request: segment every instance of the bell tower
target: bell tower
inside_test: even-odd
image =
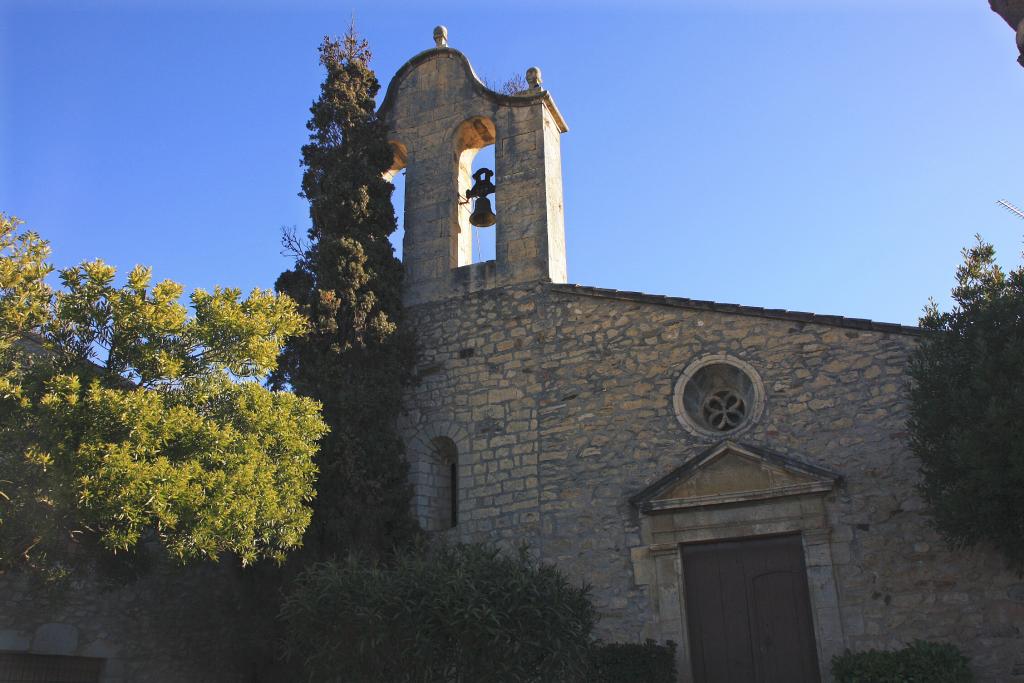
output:
[[[488,288],[535,281],[566,282],[566,268],[560,150],[560,135],[568,129],[549,92],[543,88],[539,68],[527,70],[528,88],[511,96],[489,90],[477,77],[465,55],[447,46],[447,29],[439,26],[434,31],[435,47],[413,57],[394,75],[379,111],[396,154],[391,174],[406,169],[403,258],[405,265],[404,302],[409,305],[445,299]],[[473,161],[479,151],[491,144],[494,148],[493,196],[497,225],[484,230],[495,230],[495,260],[473,263],[471,213],[477,200],[466,197],[474,187]]]

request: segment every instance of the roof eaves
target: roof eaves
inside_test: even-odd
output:
[[[892,323],[879,322],[860,318],[847,318],[842,316],[818,314],[780,309],[771,309],[710,301],[646,294],[641,292],[625,291],[572,284],[554,284],[550,286],[556,291],[585,296],[632,301],[639,303],[669,306],[688,309],[787,320],[879,332],[918,336],[922,334],[921,328]]]

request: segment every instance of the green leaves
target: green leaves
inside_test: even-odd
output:
[[[0,343],[6,348],[20,337],[21,332],[34,330],[46,319],[47,309],[51,293],[45,279],[53,269],[46,261],[50,253],[49,244],[32,231],[19,232],[18,228],[23,222],[0,211]]]
[[[649,639],[642,643],[599,643],[595,645],[592,657],[592,669],[587,683],[674,683],[677,679],[675,662],[676,658],[676,642],[670,641],[661,645]]]
[[[299,544],[310,520],[317,444],[327,431],[317,401],[267,389],[255,381],[274,369],[281,346],[289,336],[306,328],[291,299],[258,289],[243,298],[239,289],[198,290],[191,295],[192,313],[180,302],[183,286],[167,279],[154,285],[150,268],[134,267],[124,285],[117,285],[115,269],[99,260],[59,271],[62,288],[52,292],[42,280],[51,269],[43,263],[49,247],[31,233],[15,235],[13,221],[7,221],[0,237],[9,248],[0,260],[0,315],[10,301],[11,314],[3,316],[2,339],[36,339],[33,349],[0,348],[9,397],[0,411],[0,469],[7,475],[0,501],[0,567],[20,563],[42,567],[65,561],[74,546],[96,546],[103,552],[135,552],[143,543],[155,543],[182,562],[236,554],[244,564],[266,557],[280,559]],[[34,302],[31,315],[14,310],[14,303]]]
[[[129,274],[126,286],[114,286],[115,269],[97,260],[59,271],[65,288],[54,295],[54,314],[43,332],[68,360],[96,362],[102,355],[106,369],[147,387],[174,384],[188,378],[226,371],[238,378],[260,378],[276,368],[277,356],[286,338],[304,330],[306,324],[292,299],[255,288],[245,300],[238,289],[217,287],[212,294],[198,289],[190,295],[194,318],[180,301],[183,287],[169,279],[151,286],[152,270],[137,265]]]
[[[266,556],[279,557],[283,551],[298,545],[311,513],[304,504],[312,498],[313,471],[309,464],[324,428],[311,401],[285,393],[272,393],[252,383],[235,384],[220,376],[192,380],[176,392],[108,390],[95,381],[76,404],[54,400],[47,418],[81,426],[80,442],[69,473],[75,480],[83,523],[100,531],[103,544],[111,550],[130,550],[148,533],[162,542],[179,560],[216,559],[223,551],[237,554],[245,564]]]
[[[969,661],[954,645],[917,640],[900,650],[890,651],[871,650],[853,653],[848,651],[842,655],[832,657],[831,669],[837,683],[968,683],[974,680],[969,667]]]
[[[225,370],[239,377],[260,377],[277,368],[278,355],[287,338],[306,330],[306,321],[298,312],[295,303],[286,296],[279,296],[266,290],[254,289],[246,299],[242,300],[240,290],[216,288],[212,294],[199,290],[193,293],[192,302],[195,312],[195,319],[188,332],[195,348],[202,348],[201,368]]]
[[[953,546],[971,546],[985,541],[994,545],[1015,569],[1024,573],[1024,413],[1020,410],[1024,402],[1024,267],[1005,273],[995,262],[995,250],[979,239],[974,247],[964,250],[964,262],[957,271],[957,286],[953,289],[954,309],[942,313],[932,301],[921,320],[921,326],[929,332],[912,358],[911,418],[909,422],[912,449],[921,462],[922,481],[920,488],[936,527]]]
[[[395,425],[401,403],[403,384],[411,373],[414,352],[411,337],[403,327],[401,303],[402,265],[394,254],[388,238],[397,228],[391,197],[394,187],[383,178],[394,158],[383,126],[376,118],[374,97],[380,87],[370,66],[368,45],[351,32],[340,40],[324,39],[319,52],[326,76],[308,122],[309,142],[302,148],[304,171],[301,194],[309,200],[311,224],[307,243],[286,234],[285,245],[296,257],[294,267],[280,276],[275,288],[298,302],[308,325],[304,335],[292,338],[283,350],[273,382],[320,401],[332,433],[324,440],[317,460],[320,471],[316,511],[308,539],[315,542],[312,553],[321,560],[353,550],[380,557],[414,534],[403,449]]]
[[[53,268],[45,261],[50,253],[49,245],[34,232],[19,232],[20,219],[0,212],[0,406],[12,408],[24,399],[21,384],[21,372],[29,360],[25,356],[26,336],[35,333],[47,318],[51,290],[44,280]]]
[[[591,633],[596,615],[589,601],[589,588],[572,585],[555,567],[534,562],[524,548],[514,554],[478,544],[428,549],[423,547],[402,551],[392,567],[380,568],[352,559],[346,562],[316,565],[305,571],[285,600],[282,613],[288,627],[286,647],[291,656],[304,662],[310,681],[477,681],[586,681],[590,663]]]

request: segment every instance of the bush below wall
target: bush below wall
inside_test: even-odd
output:
[[[406,550],[385,568],[354,560],[313,566],[303,574],[285,600],[282,612],[287,634],[286,649],[292,660],[305,668],[308,681],[358,683],[412,683],[424,681],[471,681],[475,683],[587,681],[595,613],[586,587],[574,585],[553,566],[535,562],[524,549],[508,554],[481,544]]]
[[[832,670],[836,683],[971,683],[973,677],[968,666],[969,660],[954,645],[918,640],[901,650],[885,651],[848,652],[832,659]]]
[[[672,640],[661,646],[651,639],[643,643],[600,643],[595,646],[592,661],[593,670],[590,683],[674,683],[676,679],[675,657],[676,645]]]

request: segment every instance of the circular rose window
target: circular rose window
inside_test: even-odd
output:
[[[677,380],[674,393],[674,406],[676,415],[682,425],[690,431],[703,436],[715,436],[735,433],[751,425],[760,415],[764,406],[764,393],[759,376],[749,364],[726,355],[716,355],[703,358],[691,364]]]

